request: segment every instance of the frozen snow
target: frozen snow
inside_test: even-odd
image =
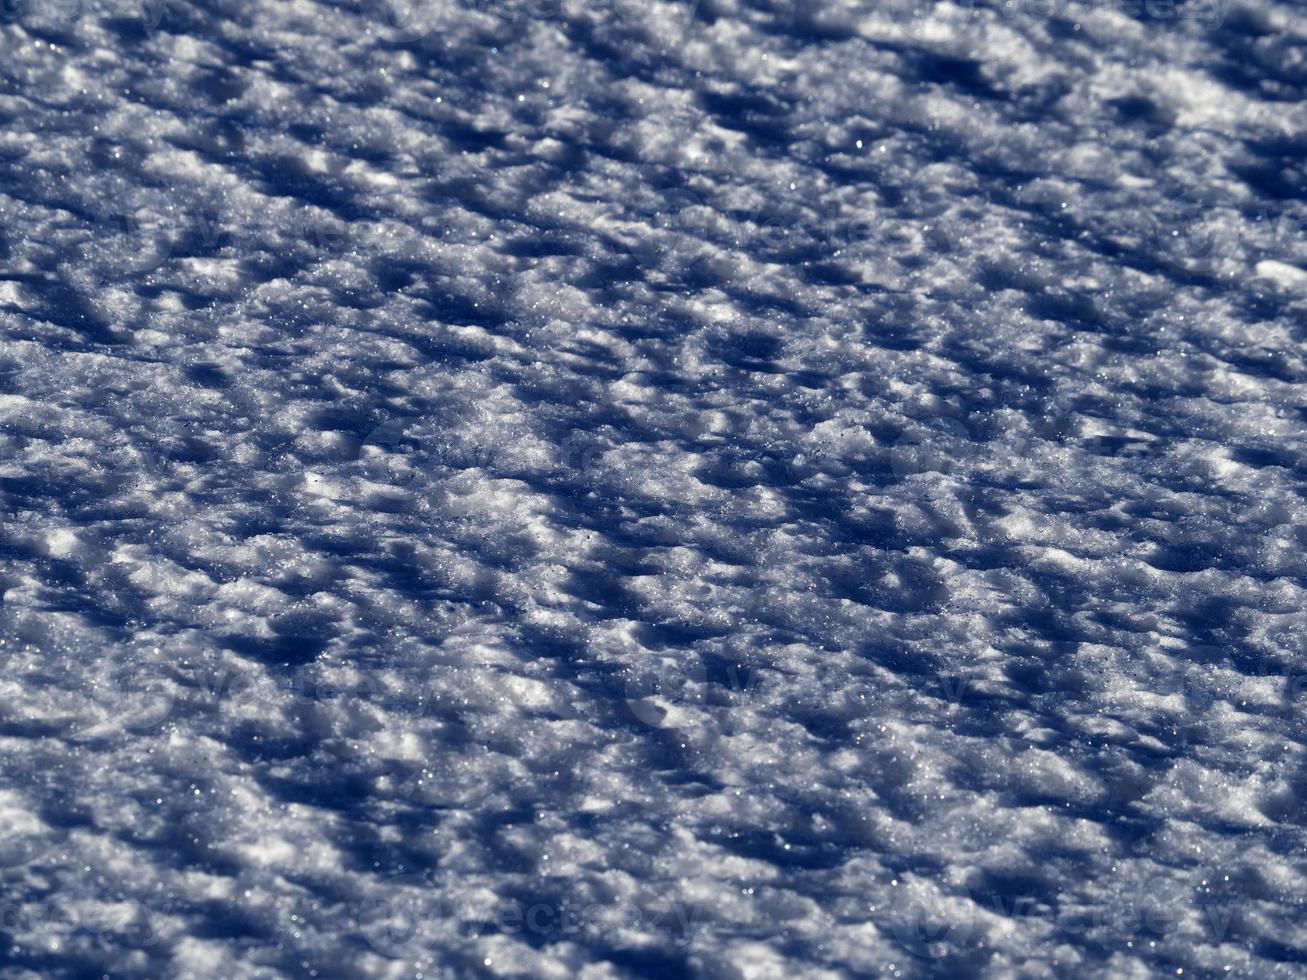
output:
[[[1277,0],[247,0],[12,0],[0,9],[0,563],[0,976],[231,977],[1298,977],[1307,963],[1305,438],[1307,415],[1307,16]]]

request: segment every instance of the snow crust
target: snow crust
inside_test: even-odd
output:
[[[1292,977],[1304,975],[1304,804],[1307,215],[1307,22],[1299,5],[1267,0],[503,0],[15,0],[0,11],[0,939],[0,976],[231,977]]]

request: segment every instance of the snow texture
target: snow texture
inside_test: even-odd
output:
[[[1255,0],[3,0],[0,41],[0,977],[464,977],[1303,977],[1307,968],[1307,556],[1307,14],[1297,3]]]

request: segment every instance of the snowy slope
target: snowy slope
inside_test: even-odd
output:
[[[1307,11],[1274,0],[323,0],[8,0],[0,10],[0,895],[0,976],[231,977],[1294,977],[1307,970],[1305,816],[1307,365]]]

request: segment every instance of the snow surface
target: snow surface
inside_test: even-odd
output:
[[[1307,12],[1272,0],[6,0],[0,11],[0,923],[0,976],[229,977],[1300,977],[1305,975],[1307,457]]]

